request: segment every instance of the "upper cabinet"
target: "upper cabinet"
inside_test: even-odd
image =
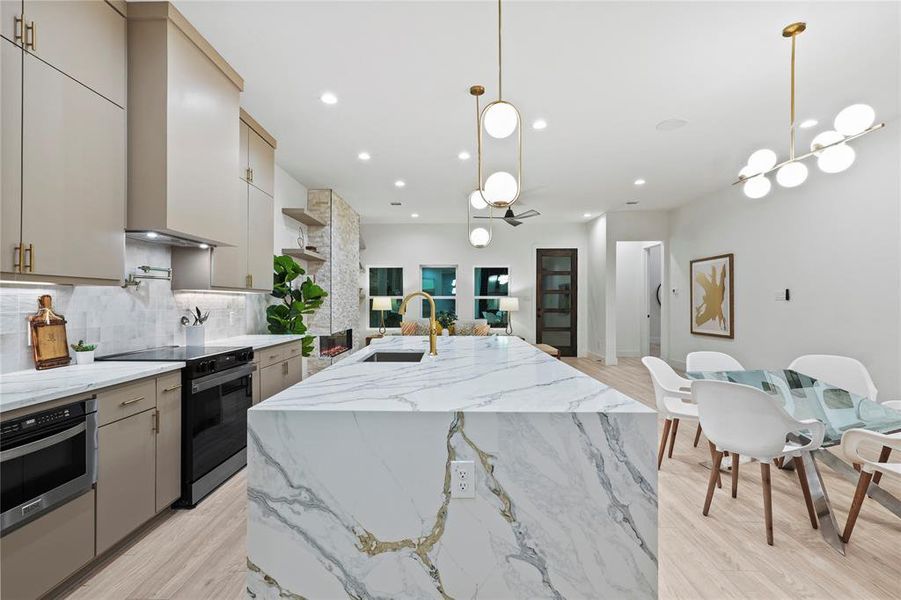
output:
[[[240,243],[246,221],[243,217],[244,200],[234,182],[239,169],[239,97],[244,81],[170,3],[162,2],[142,2],[128,4],[128,136],[128,229],[138,231],[151,230],[216,245],[235,245]]]
[[[240,177],[270,197],[274,197],[274,176],[276,140],[249,115],[242,108],[241,113],[240,152],[241,164]]]
[[[2,77],[2,199],[2,232],[0,270],[5,278],[24,280],[33,279],[100,284],[119,283],[124,271],[124,242],[126,175],[125,55],[125,18],[109,4],[102,2],[29,2],[3,2]]]
[[[273,196],[276,140],[243,109],[240,111],[239,152],[242,168],[232,180],[236,187],[239,204],[237,215],[240,224],[235,243],[229,246],[218,246],[210,250],[176,247],[172,251],[172,265],[173,269],[172,290],[236,290],[271,291],[272,281],[274,234],[274,201]]]

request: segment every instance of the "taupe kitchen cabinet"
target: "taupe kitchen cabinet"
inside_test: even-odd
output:
[[[241,166],[240,177],[270,197],[274,197],[274,181],[276,140],[246,112],[242,109],[240,113],[241,120],[240,147]]]
[[[181,392],[181,372],[176,372],[156,379],[157,412],[156,422],[156,513],[169,507],[181,495]]]
[[[300,341],[262,349],[257,352],[260,357],[258,373],[260,381],[260,402],[300,382],[302,378],[302,347]]]
[[[241,198],[234,183],[239,161],[239,97],[244,81],[173,5],[166,2],[128,3],[128,107],[129,121],[128,184],[128,230],[133,231],[155,231],[213,245],[234,245],[239,241],[240,229],[247,224],[240,219]]]
[[[30,599],[41,597],[94,558],[95,492],[91,491],[73,499],[50,512],[0,538],[0,597],[11,600]]]
[[[23,4],[22,0],[0,0],[0,35],[4,38],[17,46],[21,46],[24,33],[24,24],[21,17],[23,10]]]
[[[0,255],[0,270],[5,278],[110,284],[120,282],[124,269],[125,179],[126,117],[124,109],[109,97],[124,99],[125,19],[106,2],[31,2],[24,2],[25,49],[3,40],[3,118],[2,251]],[[18,166],[20,175],[7,177]],[[19,140],[18,152],[9,140]],[[10,112],[19,106],[19,118]]]
[[[262,191],[253,187],[248,188],[248,220],[247,270],[249,277],[248,288],[270,291],[273,285],[274,199]]]

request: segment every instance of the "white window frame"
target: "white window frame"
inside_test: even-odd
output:
[[[401,275],[402,295],[398,296],[385,296],[393,300],[396,299],[403,300],[403,294],[405,282],[404,267],[400,265],[366,265],[366,329],[373,329],[373,326],[371,325],[372,301],[373,296],[370,295],[371,286],[370,275],[371,269],[401,269]],[[400,331],[400,327],[386,327],[386,331]]]
[[[492,264],[488,265],[474,265],[472,270],[473,296],[473,314],[475,314],[475,305],[478,300],[498,300],[505,297],[511,297],[512,285],[511,267],[509,265]],[[507,285],[508,291],[507,296],[491,295],[476,295],[477,290],[476,275],[476,269],[487,269],[485,268],[500,269],[506,269],[508,280]],[[499,327],[492,327],[492,329],[506,329],[506,324]],[[477,315],[474,319],[482,319],[482,315]],[[507,314],[508,322],[510,317]]]
[[[420,264],[420,275],[419,279],[420,283],[419,289],[423,290],[423,269],[427,268],[438,269],[443,269],[454,268],[454,279],[455,284],[453,288],[454,295],[432,296],[437,305],[438,300],[454,300],[454,311],[459,317],[458,306],[459,295],[456,293],[459,289],[459,265],[455,264]],[[422,311],[422,301],[420,304],[420,318],[427,318]]]

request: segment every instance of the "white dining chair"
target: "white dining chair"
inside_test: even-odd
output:
[[[642,358],[642,362],[649,372],[654,387],[657,411],[665,418],[663,431],[658,452],[658,470],[661,466],[668,437],[669,445],[668,457],[672,458],[674,443],[680,420],[696,421],[698,417],[697,406],[692,402],[691,387],[691,380],[681,377],[664,361],[656,357],[649,356]]]
[[[711,446],[714,456],[714,462],[709,481],[702,515],[708,515],[724,453],[728,451],[732,459],[732,498],[737,497],[740,457],[744,456],[760,463],[763,488],[764,509],[767,543],[773,546],[772,494],[769,465],[776,459],[792,458],[798,475],[812,527],[819,528],[807,480],[802,454],[821,447],[825,433],[825,425],[816,419],[796,420],[783,408],[781,400],[751,386],[714,380],[699,380],[692,383],[692,395],[697,403],[700,423]],[[788,434],[804,431],[811,440],[804,445],[785,442]]]
[[[892,450],[901,450],[901,433],[884,434],[862,429],[851,429],[844,432],[841,442],[841,449],[846,458],[852,463],[860,465],[860,476],[842,537],[844,542],[848,543],[871,482],[878,483],[880,475],[885,474],[894,478],[901,479],[901,463],[891,463],[887,461]],[[860,451],[863,444],[882,445],[882,451],[877,461],[870,460],[861,455]]]
[[[877,402],[877,389],[866,367],[859,361],[850,357],[831,355],[805,355],[797,358],[789,365],[789,369],[809,376],[857,395]]]
[[[693,372],[710,372],[739,371],[744,369],[740,362],[729,354],[715,351],[696,351],[688,354],[686,358],[686,371]],[[698,422],[694,440],[694,447],[697,447],[702,429]]]

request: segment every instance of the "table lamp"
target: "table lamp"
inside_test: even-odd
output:
[[[381,335],[386,334],[386,329],[384,320],[385,310],[391,310],[391,297],[372,297],[372,309],[380,311],[380,324],[378,330]]]
[[[508,313],[507,318],[508,323],[507,324],[506,331],[507,335],[512,335],[512,315],[508,314],[519,310],[519,303],[517,297],[501,297],[499,304],[499,310]]]

